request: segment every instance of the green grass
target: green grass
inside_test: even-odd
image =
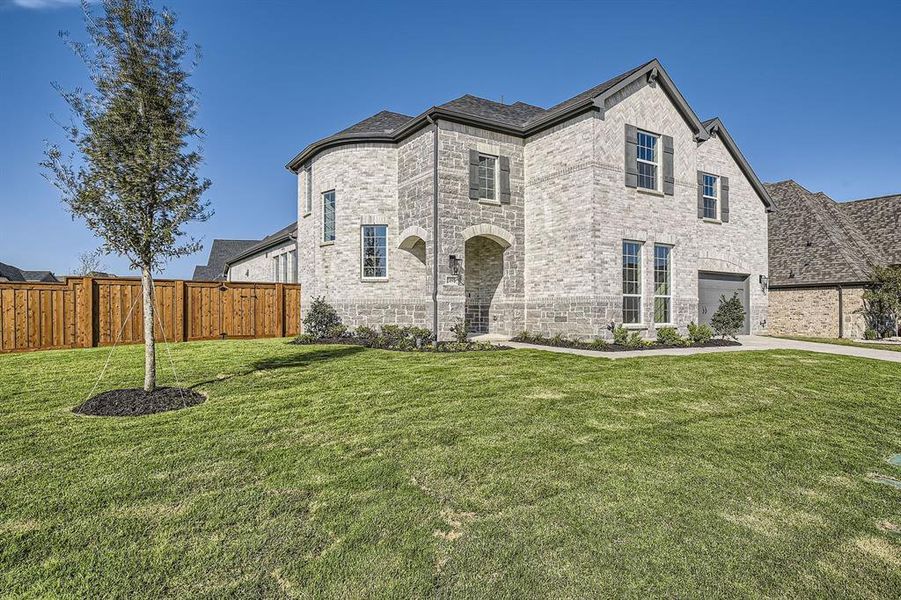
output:
[[[88,394],[107,356],[106,349],[0,355],[0,585],[5,597],[436,597],[773,596],[896,597],[901,586],[900,490],[868,480],[871,472],[901,478],[885,458],[901,450],[901,371],[896,364],[823,354],[781,351],[609,360],[525,350],[445,355],[395,353],[351,347],[295,346],[272,340],[190,343],[171,348],[181,380],[208,394],[208,402],[191,409],[136,418],[84,418],[69,411]],[[100,390],[141,382],[141,347],[118,347]],[[169,369],[165,350],[159,367]]]
[[[772,336],[778,338],[798,341],[822,343],[871,349],[901,352],[901,344],[875,343],[869,343],[843,338],[826,338],[803,336]]]

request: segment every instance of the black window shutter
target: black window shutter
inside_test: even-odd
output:
[[[625,128],[625,185],[628,187],[637,188],[638,184],[637,151],[637,127],[626,123]]]
[[[704,172],[699,170],[697,173],[697,215],[699,219],[704,219],[704,200],[703,196],[704,180]]]
[[[479,154],[478,150],[470,149],[469,154],[469,198],[475,200],[479,200]]]
[[[509,204],[511,199],[510,190],[510,162],[508,156],[500,156],[498,160],[499,162],[499,179],[500,203]]]
[[[720,204],[721,222],[729,222],[729,182],[728,177],[720,177]]]
[[[673,138],[670,136],[662,135],[663,149],[663,191],[665,195],[674,195],[674,162],[673,164],[674,155]]]

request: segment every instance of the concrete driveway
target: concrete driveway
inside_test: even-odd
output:
[[[857,357],[901,363],[901,352],[830,344],[789,340],[762,336],[739,336],[740,346],[697,348],[683,348],[612,352],[562,348],[512,342],[499,342],[514,348],[527,348],[562,353],[613,359],[658,356],[683,356],[715,352],[758,351],[769,350],[798,350]]]

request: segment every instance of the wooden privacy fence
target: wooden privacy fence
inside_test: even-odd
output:
[[[0,352],[99,346],[143,342],[143,316],[141,282],[139,278],[87,278],[67,278],[66,283],[38,283],[0,282]],[[300,331],[300,285],[274,283],[245,283],[156,280],[155,285],[155,306],[158,319],[155,328],[157,341],[188,341],[233,338],[255,338],[293,336]]]

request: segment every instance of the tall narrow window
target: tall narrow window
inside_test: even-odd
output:
[[[704,218],[709,219],[718,219],[718,177],[713,175],[703,174],[703,210]]]
[[[497,157],[485,155],[479,155],[479,199],[495,200],[497,196],[496,188],[497,162]]]
[[[305,181],[304,190],[304,214],[310,214],[312,211],[313,198],[312,200],[312,169],[311,165],[307,165],[304,169],[304,177]]]
[[[654,321],[658,324],[671,324],[671,246],[655,245],[654,250]]]
[[[637,157],[638,179],[638,187],[653,190],[658,190],[658,153],[657,149],[659,137],[653,134],[642,131],[637,131]]]
[[[623,324],[640,324],[642,320],[641,308],[642,300],[641,267],[642,243],[633,241],[624,241],[622,247],[622,257],[623,265],[622,269],[623,295]]]
[[[281,261],[281,265],[282,273],[280,281],[283,282],[289,282],[288,273],[288,253],[283,253],[280,257]]]
[[[323,242],[334,242],[336,237],[335,232],[335,212],[336,208],[335,191],[331,190],[322,194],[323,212]]]
[[[272,258],[273,272],[273,282],[280,282],[279,275],[280,277],[279,268],[279,258],[280,257],[276,256]]]
[[[361,229],[362,240],[361,245],[361,255],[362,275],[363,279],[379,279],[387,277],[387,225],[364,225]]]
[[[289,263],[290,275],[289,282],[294,283],[298,282],[298,274],[297,251],[292,249],[289,253]]]

